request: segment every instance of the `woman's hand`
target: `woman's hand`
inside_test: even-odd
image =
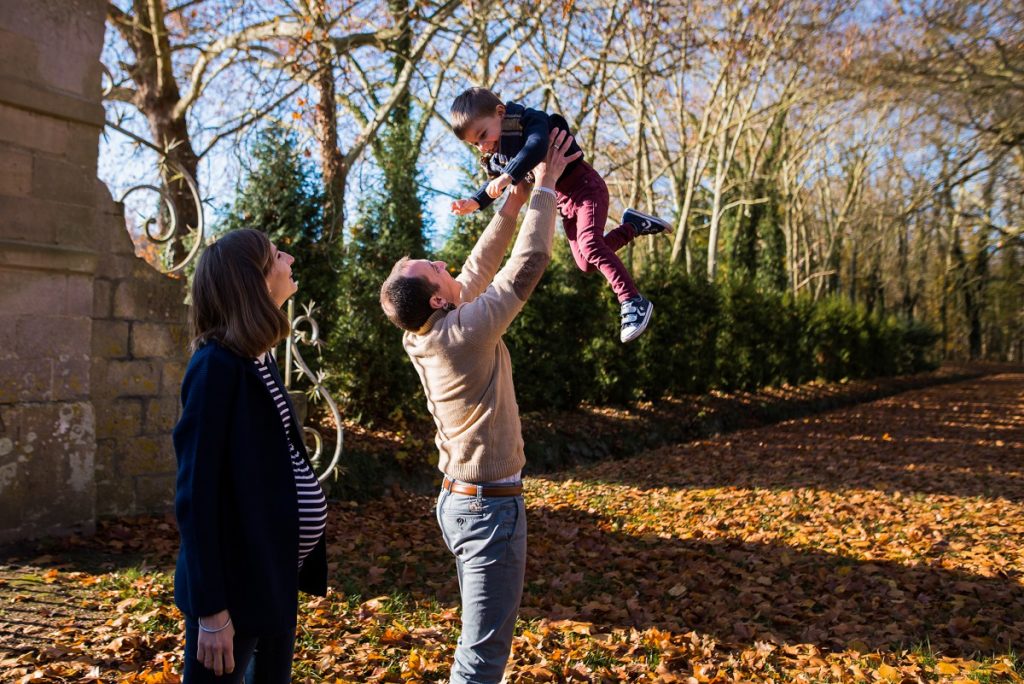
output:
[[[197,643],[197,660],[218,676],[234,671],[235,664],[233,656],[233,639],[235,632],[234,628],[230,621],[230,615],[226,609],[216,614],[200,618]],[[220,630],[215,632],[204,631],[203,627],[212,630]]]
[[[452,213],[460,216],[468,214],[479,209],[479,204],[475,199],[469,198],[471,199],[460,199],[456,200],[451,203],[451,209]]]
[[[538,186],[553,188],[568,163],[582,156],[582,150],[568,156],[564,154],[572,144],[573,138],[566,131],[558,129],[552,129],[549,134],[549,145],[547,154],[544,160],[534,168]]]

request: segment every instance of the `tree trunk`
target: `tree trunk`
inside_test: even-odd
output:
[[[115,8],[108,11],[108,16],[129,45],[136,61],[127,68],[136,88],[133,103],[146,117],[155,145],[161,149],[169,164],[161,170],[162,183],[170,209],[168,213],[163,206],[157,217],[161,234],[169,230],[170,213],[176,220],[169,247],[170,257],[175,264],[187,255],[184,239],[199,223],[198,197],[194,196],[188,184],[180,175],[179,170],[187,173],[198,186],[197,170],[198,158],[192,146],[184,109],[178,109],[181,97],[171,61],[171,49],[161,0],[133,0],[133,15],[124,14]]]
[[[318,94],[318,101],[314,116],[314,135],[320,148],[321,168],[324,189],[323,236],[329,241],[338,236],[344,243],[345,209],[344,205],[347,170],[338,142],[337,127],[337,107],[334,72],[334,53],[329,43],[325,0],[316,0],[313,7],[313,19],[318,31],[316,50],[317,67],[314,82],[314,86]]]

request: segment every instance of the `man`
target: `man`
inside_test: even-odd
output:
[[[495,275],[515,231],[516,219],[529,194],[529,185],[518,183],[479,239],[457,279],[452,277],[440,261],[400,259],[381,289],[381,306],[391,321],[404,330],[403,345],[419,374],[437,430],[439,466],[444,475],[436,515],[446,544],[455,557],[462,601],[462,628],[450,677],[451,684],[494,684],[500,681],[508,658],[524,580],[526,549],[526,526],[521,477],[525,459],[508,349],[501,338],[536,286],[550,260],[557,207],[554,187],[565,166],[582,153],[566,154],[573,139],[563,131],[552,130],[547,158],[535,169],[536,184],[522,228],[506,265]]]

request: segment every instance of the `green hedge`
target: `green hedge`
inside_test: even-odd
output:
[[[605,404],[722,389],[751,389],[818,378],[833,380],[913,373],[935,367],[932,351],[938,335],[920,323],[876,315],[842,297],[830,297],[815,302],[740,283],[708,284],[705,280],[666,270],[649,273],[637,280],[639,287],[656,305],[651,327],[638,341],[625,346],[618,341],[618,306],[601,276],[578,272],[564,248],[559,247],[551,267],[523,312],[505,337],[512,356],[518,400],[523,410],[564,409],[586,402]]]
[[[920,324],[873,314],[841,297],[830,297],[817,302],[730,282],[714,284],[667,270],[645,274],[637,282],[656,307],[650,329],[635,342],[625,345],[618,341],[618,304],[601,276],[580,273],[562,241],[542,281],[504,338],[511,352],[518,403],[523,411],[572,409],[584,402],[603,406],[718,390],[748,389],[818,379],[834,380],[906,374],[933,368],[935,332]],[[375,300],[375,292],[368,289],[356,312],[349,312],[330,337],[330,384],[347,396],[346,413],[364,423],[418,420],[426,418],[426,402],[401,347],[401,333],[385,322]],[[358,400],[346,392],[354,385],[365,388]],[[380,286],[373,277],[363,277],[375,288]]]
[[[668,271],[647,273],[638,281],[642,291],[656,304],[652,327],[636,341],[625,346],[618,341],[618,305],[601,276],[578,272],[562,242],[556,246],[556,257],[531,298],[504,338],[511,352],[517,398],[522,412],[543,412],[524,419],[526,447],[532,473],[610,457],[623,457],[639,450],[755,421],[791,417],[828,406],[830,399],[760,401],[737,412],[664,414],[640,410],[633,428],[616,429],[614,437],[592,425],[590,430],[576,417],[562,424],[559,417],[583,402],[604,405],[721,390],[748,389],[821,378],[830,380],[912,373],[930,368],[936,334],[922,325],[874,315],[840,297],[815,302],[729,282],[716,285]],[[394,484],[427,491],[436,484],[436,449],[416,436],[399,452],[365,453],[347,448],[344,460],[348,472],[330,487],[335,498],[362,498],[378,494]],[[422,393],[418,388],[392,393],[366,405],[362,417],[390,417],[389,422],[429,424]],[[380,357],[404,357],[397,329],[366,345],[352,345],[364,355],[377,344]],[[367,326],[361,323],[350,331],[354,336]],[[377,375],[393,372],[376,366]],[[839,397],[839,404],[857,399]]]

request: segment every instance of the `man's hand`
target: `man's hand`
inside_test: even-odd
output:
[[[201,627],[198,632],[197,660],[218,676],[234,671],[235,664],[233,656],[233,639],[235,632],[227,609],[215,614],[200,618],[198,623],[203,627],[217,631],[212,633],[203,631]],[[225,629],[218,629],[226,625]]]
[[[500,196],[506,187],[511,183],[512,179],[508,174],[502,174],[501,176],[489,182],[486,188],[487,195],[493,199],[495,199]]]
[[[549,134],[549,145],[547,154],[544,161],[537,165],[534,170],[538,185],[543,187],[554,188],[556,181],[561,175],[568,163],[582,156],[582,150],[566,157],[565,151],[568,150],[574,138],[568,135],[566,131],[558,129],[552,129]]]
[[[480,205],[475,199],[469,198],[471,199],[460,199],[456,200],[451,203],[451,211],[452,213],[460,216],[468,214],[479,209]]]

